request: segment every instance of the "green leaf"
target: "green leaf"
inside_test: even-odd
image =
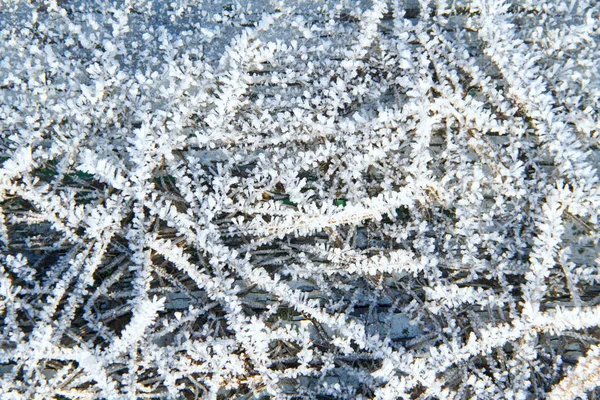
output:
[[[282,202],[283,204],[295,207],[297,207],[297,204],[289,200],[289,198],[284,198],[286,199],[282,199]]]
[[[74,174],[78,177],[83,179],[90,180],[94,178],[94,175],[82,171],[78,171]],[[68,174],[71,175],[73,174]]]

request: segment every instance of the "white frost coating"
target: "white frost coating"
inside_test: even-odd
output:
[[[0,398],[136,399],[141,398],[259,399],[546,398],[584,396],[598,385],[599,251],[600,4],[596,1],[512,0],[322,0],[276,1],[41,0],[0,2],[0,370]]]

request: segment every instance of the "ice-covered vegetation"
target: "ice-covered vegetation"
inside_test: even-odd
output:
[[[591,396],[600,380],[599,159],[600,59],[600,4],[595,0],[310,1],[0,0],[0,398],[5,399],[195,399],[366,399],[569,398]]]

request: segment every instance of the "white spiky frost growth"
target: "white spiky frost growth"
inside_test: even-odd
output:
[[[592,394],[598,382],[600,318],[598,139],[600,82],[600,3],[594,0],[352,1],[151,1],[1,0],[0,5],[0,391],[1,399],[276,398],[312,399],[481,398],[523,399]]]

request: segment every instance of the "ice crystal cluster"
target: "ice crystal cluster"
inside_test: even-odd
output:
[[[235,0],[0,0],[0,399],[549,399],[594,398],[600,379],[599,139],[600,81],[600,3],[595,0],[371,0],[249,1]]]

